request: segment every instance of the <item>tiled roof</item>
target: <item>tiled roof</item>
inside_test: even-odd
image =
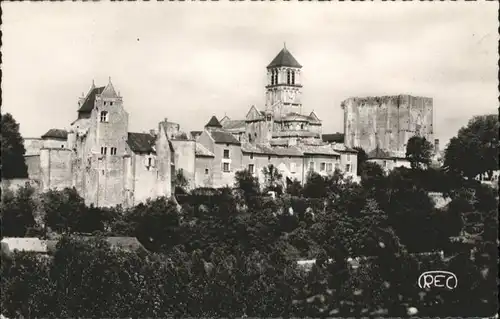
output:
[[[292,55],[286,48],[283,48],[267,67],[267,68],[276,67],[282,67],[280,66],[291,67],[300,68],[302,67]]]
[[[201,144],[200,143],[196,143],[195,155],[199,157],[214,157],[214,155],[211,151],[206,148]]]
[[[228,120],[224,123],[223,127],[225,130],[229,130],[233,131],[238,130],[245,130],[245,120]]]
[[[343,143],[344,141],[344,135],[345,134],[341,133],[336,132],[338,133],[328,134],[322,134],[322,139],[324,142],[328,142]]]
[[[60,129],[50,129],[50,130],[45,133],[45,134],[41,136],[43,138],[41,139],[50,138],[62,139],[66,140],[68,134],[66,130]]]
[[[209,133],[216,143],[240,145],[241,144],[231,133],[220,130],[213,130],[215,131],[210,131]]]
[[[129,132],[128,135],[127,143],[132,151],[134,152],[143,153],[154,152],[153,147],[155,144],[156,138],[150,134],[146,133],[133,133]]]
[[[97,88],[93,88],[90,92],[86,97],[84,102],[80,108],[79,108],[78,112],[91,112],[94,106],[94,103],[96,95],[101,94],[105,87],[101,87]]]
[[[222,128],[222,126],[218,120],[216,116],[212,116],[208,123],[204,126],[207,127],[213,127]]]
[[[313,145],[301,144],[298,146],[305,155],[319,155],[336,156],[340,156],[340,154],[333,149],[332,145],[328,144],[324,145]]]
[[[359,152],[355,149],[347,147],[344,143],[333,143],[332,146],[334,150],[342,152],[350,152],[357,153]]]
[[[294,130],[290,130],[292,131],[287,131],[273,132],[272,136],[275,137],[315,137],[319,135],[320,134],[308,131]]]
[[[289,113],[280,118],[278,118],[274,121],[280,121],[284,122],[297,121],[309,122],[314,120],[315,122],[315,119],[313,119],[309,116],[303,115],[296,113]]]
[[[242,147],[242,151],[245,153],[261,154],[265,155],[284,156],[302,156],[303,154],[298,148],[294,146],[286,147],[278,147],[274,146],[274,147],[266,145],[260,144],[255,144],[245,143]]]
[[[193,138],[195,138],[202,134],[202,131],[191,131],[190,133]]]

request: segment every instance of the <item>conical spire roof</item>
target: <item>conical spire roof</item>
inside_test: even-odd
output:
[[[287,49],[286,46],[285,46],[272,61],[267,67],[267,68],[278,67],[289,67],[300,68],[302,67],[293,56]]]
[[[215,115],[213,116],[212,116],[208,123],[204,126],[207,127],[213,127],[222,128],[222,126],[219,121],[216,117]]]

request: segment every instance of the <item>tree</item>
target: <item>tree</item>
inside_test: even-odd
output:
[[[302,184],[295,178],[291,183],[287,183],[286,190],[287,193],[292,196],[301,196],[303,189]]]
[[[427,167],[431,162],[431,158],[433,150],[432,144],[423,137],[417,136],[413,136],[408,140],[407,144],[406,153],[406,157],[410,162],[412,168],[414,169],[421,168],[421,166]]]
[[[309,171],[307,175],[306,182],[304,186],[303,192],[305,197],[314,198],[326,198],[327,194],[326,180],[319,174],[313,171]]]
[[[498,155],[499,151],[499,143],[498,132],[500,128],[498,119],[498,115],[486,115],[482,116],[476,116],[471,119],[466,127],[462,127],[458,132],[457,136],[451,139],[445,150],[444,161],[444,166],[448,171],[470,179],[476,177],[477,175],[487,173],[491,178],[493,171],[499,169]]]
[[[265,179],[265,191],[274,191],[281,195],[283,191],[283,189],[282,180],[283,176],[277,167],[272,164],[269,164],[269,165],[263,168],[262,171],[264,175]]]
[[[46,226],[51,228],[52,231],[61,232],[72,232],[79,231],[79,226],[85,218],[85,214],[87,209],[85,205],[84,200],[78,193],[75,188],[66,188],[60,191],[56,190],[50,190],[42,195],[42,203],[44,214],[44,221]]]
[[[24,178],[28,177],[28,172],[24,157],[25,151],[23,139],[19,132],[19,125],[10,113],[7,113],[1,116],[1,132],[0,136],[1,152],[1,177],[7,179],[20,178]]]
[[[24,237],[28,229],[34,227],[36,223],[34,216],[36,208],[36,204],[33,197],[34,190],[31,186],[27,185],[20,188],[14,193],[9,190],[2,191],[2,200],[0,204],[1,230],[2,236],[13,237]]]
[[[356,147],[354,148],[357,152],[357,161],[358,175],[362,175],[364,169],[364,165],[367,161],[368,160],[368,156],[364,149],[360,147]]]
[[[254,176],[248,169],[244,169],[236,172],[235,175],[235,187],[241,190],[243,194],[246,204],[250,206],[254,204],[256,198],[260,193],[260,187],[259,183],[258,178]]]

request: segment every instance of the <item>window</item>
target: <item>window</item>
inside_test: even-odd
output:
[[[104,105],[106,105],[106,101],[104,101]]]
[[[113,104],[113,102],[110,102],[111,107]]]
[[[249,142],[252,142],[252,137],[250,133],[249,132],[248,137]]]
[[[350,164],[346,164],[346,172],[351,172],[351,165]]]
[[[106,111],[102,111],[100,114],[100,122],[108,122],[108,112]]]
[[[250,159],[253,159],[253,153],[250,154]]]
[[[268,156],[268,160],[270,161],[271,160],[271,156]]]
[[[295,163],[291,163],[290,165],[290,169],[291,173],[295,173],[296,171],[296,165]]]
[[[320,162],[320,171],[325,171],[326,169],[326,163],[322,162],[321,164]]]
[[[254,164],[249,164],[248,167],[248,171],[253,174],[254,172]]]
[[[315,164],[314,166],[315,163],[314,162],[310,162],[309,165],[310,170],[314,170],[315,166],[314,168]]]
[[[386,167],[387,167],[387,162],[385,159],[383,162],[383,166]]]
[[[287,84],[291,84],[291,73],[289,69],[287,72]]]
[[[347,154],[346,158],[347,156],[347,161],[350,161],[351,159],[351,158],[350,154]]]
[[[275,70],[272,70],[271,75],[271,85],[274,85],[275,83],[275,72],[276,74]]]
[[[148,162],[147,166],[150,167],[152,166],[152,158],[150,157],[148,158]]]
[[[274,85],[278,84],[278,73],[275,69],[274,72]]]
[[[106,155],[107,153],[107,147],[101,147],[101,153],[102,155]]]
[[[340,170],[340,165],[341,164],[337,163],[335,165],[335,170]]]
[[[205,175],[208,175],[209,174],[209,170],[207,167],[205,170]]]
[[[117,149],[115,147],[111,147],[110,152],[111,155],[116,155],[117,153]]]
[[[304,124],[301,124],[300,127],[302,131],[304,128]]]
[[[229,163],[223,163],[223,172],[229,172],[230,170]]]
[[[333,170],[333,164],[331,163],[327,163],[327,172],[332,172]]]
[[[272,118],[270,114],[269,113],[266,117],[267,122],[268,121],[271,121]]]
[[[223,153],[223,158],[225,159],[229,159],[229,150],[227,149],[225,149]]]
[[[292,71],[292,75],[291,73],[292,77],[291,76],[292,80],[291,82],[293,82],[290,84],[295,84],[295,72]]]
[[[61,145],[61,148],[64,148],[64,145]]]

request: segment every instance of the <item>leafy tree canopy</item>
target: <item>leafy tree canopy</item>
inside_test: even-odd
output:
[[[23,138],[21,136],[19,130],[19,125],[10,113],[6,113],[1,116],[1,132],[0,136],[1,152],[1,166],[2,178],[8,179],[17,178],[26,178],[28,174],[27,168],[24,157],[25,151]]]

